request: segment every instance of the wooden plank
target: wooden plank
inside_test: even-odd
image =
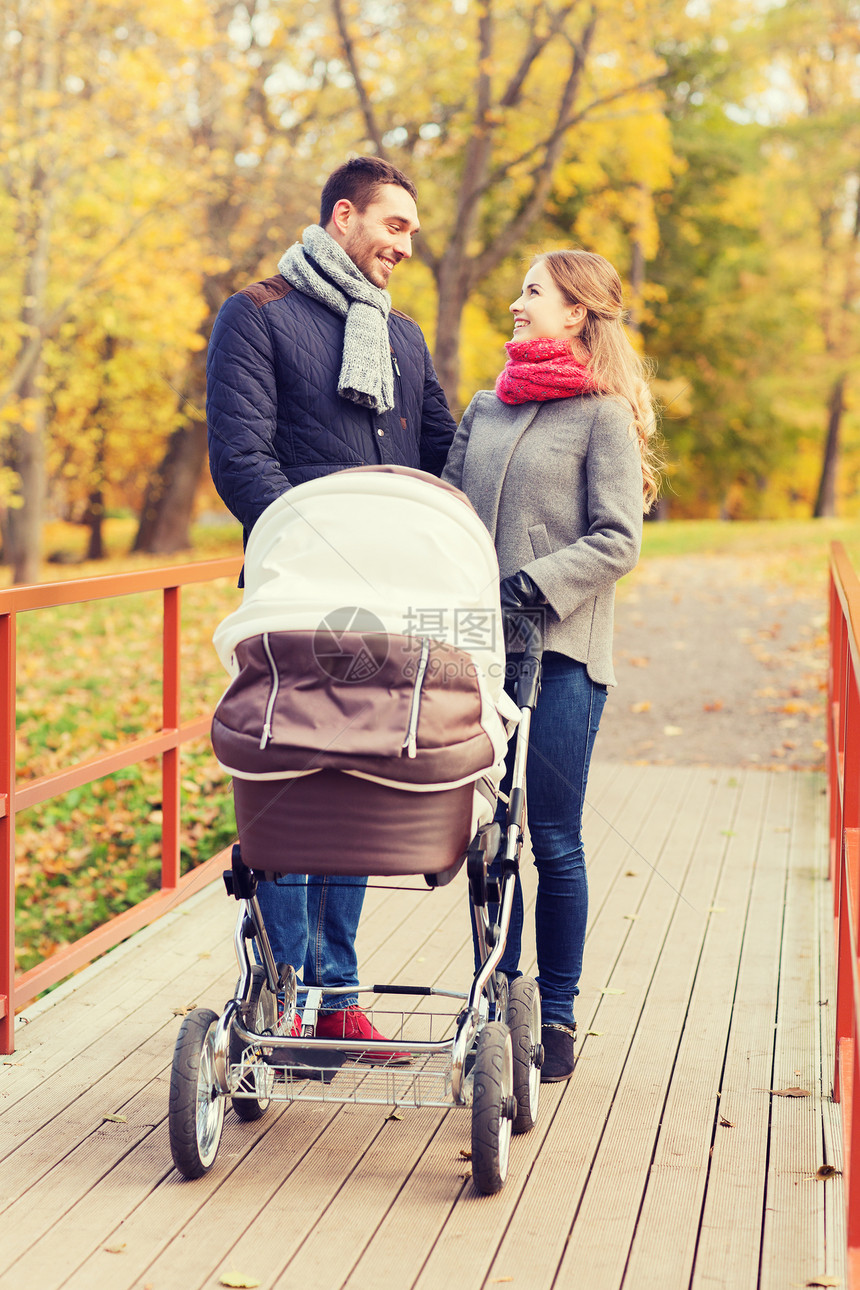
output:
[[[20,1089],[15,1104],[15,1114],[7,1113],[0,1121],[0,1157],[6,1161],[1,1175],[8,1166],[8,1154],[42,1132],[56,1132],[52,1127],[67,1107],[74,1120],[84,1113],[80,1100],[102,1082],[107,1086],[99,1094],[105,1103],[118,1102],[154,1073],[143,1074],[152,1053],[160,1054],[162,1066],[169,1061],[179,1022],[174,1010],[195,999],[201,1006],[215,1004],[219,1009],[234,989],[236,967],[218,970],[217,960],[199,958],[184,970],[179,979],[167,982],[160,990],[138,1006],[83,1052],[71,1058],[64,1068],[49,1075],[27,1092]],[[145,1058],[143,1065],[136,1067],[139,1052]],[[5,1175],[0,1185],[0,1194],[5,1194]]]
[[[666,845],[674,830],[674,810],[659,798],[652,798],[640,829],[630,829],[627,817],[618,829],[626,849],[632,839],[652,865],[642,865],[649,876],[638,921],[618,919],[599,943],[611,947],[598,980],[625,993],[602,996],[587,1026],[605,1032],[599,1039],[584,1039],[576,1073],[542,1112],[535,1132],[517,1140],[509,1179],[503,1192],[493,1199],[493,1221],[478,1222],[473,1205],[487,1202],[470,1191],[455,1207],[425,1265],[416,1285],[431,1287],[458,1277],[470,1284],[485,1276],[528,1276],[529,1284],[550,1285],[560,1265],[580,1192],[586,1180],[630,1041],[659,949],[648,922],[652,905],[668,917],[677,900],[675,886],[689,863],[693,841],[702,823],[699,811],[688,813],[689,835],[676,850]],[[689,788],[696,782],[694,771],[680,774]],[[592,973],[602,957],[592,954]],[[505,1231],[504,1249],[499,1250],[500,1234]]]
[[[397,1201],[401,1188],[449,1112],[406,1111],[402,1121],[387,1120],[383,1129],[343,1183],[320,1219],[308,1232],[304,1242],[274,1284],[274,1290],[292,1290],[296,1285],[308,1290],[327,1290],[344,1282],[386,1214]],[[457,1150],[447,1164],[456,1181],[468,1166]],[[451,1111],[451,1118],[467,1121],[467,1113]]]
[[[313,1147],[285,1174],[275,1136],[261,1159],[247,1156],[241,1172],[252,1180],[243,1199],[244,1210],[240,1224],[229,1220],[231,1242],[224,1248],[223,1231],[206,1210],[200,1210],[149,1266],[144,1278],[162,1290],[193,1290],[221,1274],[225,1260],[236,1269],[249,1272],[267,1286],[271,1286],[323,1215],[342,1186],[378,1138],[391,1128],[385,1108],[366,1106],[344,1106],[325,1128]],[[264,1206],[256,1205],[255,1172],[263,1171],[278,1182]],[[257,1211],[252,1217],[246,1210],[249,1196]],[[419,1112],[429,1123],[435,1120],[433,1112]],[[213,1240],[218,1242],[214,1253],[210,1246]]]
[[[620,1284],[662,1106],[667,1069],[674,1050],[673,1036],[682,1026],[691,983],[726,840],[720,830],[733,818],[739,795],[723,775],[715,785],[713,774],[691,776],[689,797],[677,803],[678,812],[660,856],[660,870],[669,883],[653,878],[644,892],[625,943],[607,981],[626,992],[601,999],[591,1027],[601,1033],[586,1040],[569,1096],[562,1104],[552,1146],[543,1152],[492,1268],[492,1274],[521,1276],[537,1260],[549,1273],[555,1260],[559,1285],[572,1284],[582,1267],[588,1267],[589,1287]],[[556,1200],[549,1249],[540,1211],[551,1202],[550,1178],[566,1176],[565,1192]],[[703,801],[702,789],[712,790]]]
[[[21,1016],[33,1019],[18,1028],[16,1053],[0,1061],[0,1116],[8,1112],[16,1102],[52,1074],[63,1071],[70,1059],[97,1043],[124,1021],[129,1013],[171,982],[180,985],[184,974],[198,961],[201,952],[223,954],[222,962],[235,961],[230,946],[235,912],[223,893],[214,888],[137,935],[84,972],[65,995],[60,994],[55,1004],[52,995]],[[183,992],[181,1002],[189,1002]]]
[[[829,1182],[825,1191],[825,1259],[827,1271],[844,1284],[848,1284],[846,1261],[847,1242],[844,1180],[841,1106],[832,1100],[835,1053],[835,1021],[836,975],[832,884],[829,879],[829,826],[826,793],[822,793],[816,779],[803,783],[800,800],[809,800],[815,816],[815,854],[821,857],[820,879],[817,885],[818,941],[819,946],[818,1029],[821,1054],[820,1088],[824,1161],[840,1171]]]
[[[225,1123],[225,1138],[213,1170],[201,1179],[187,1183],[174,1170],[161,1177],[152,1171],[148,1176],[149,1187],[128,1185],[128,1214],[120,1221],[103,1229],[99,1240],[61,1283],[63,1290],[125,1290],[132,1285],[149,1283],[166,1250],[172,1250],[173,1266],[188,1270],[187,1287],[207,1281],[223,1250],[236,1240],[247,1225],[263,1212],[274,1194],[319,1141],[340,1110],[332,1105],[308,1104],[304,1106],[274,1107],[256,1124],[241,1125],[230,1115]],[[132,1177],[136,1169],[141,1185],[147,1178],[139,1172],[145,1160],[129,1160]],[[196,1223],[205,1221],[210,1225],[198,1245]],[[166,1134],[160,1133],[161,1155],[166,1147]],[[121,1186],[121,1179],[113,1177],[112,1186]],[[121,1257],[109,1252],[121,1247]]]
[[[137,1100],[157,1084],[159,1102],[148,1111],[150,1125],[161,1123],[166,1115],[169,1069],[179,1022],[156,1000],[139,1011],[134,1023],[149,1026],[148,1034],[129,1050],[129,1045],[105,1055],[104,1064],[99,1064],[99,1051],[77,1058],[70,1066],[68,1082],[57,1075],[21,1103],[22,1119],[6,1126],[4,1121],[4,1147],[9,1148],[0,1170],[0,1210],[4,1211],[102,1129],[105,1114],[134,1115]],[[62,1103],[54,1116],[50,1115],[51,1102]],[[30,1107],[37,1129],[30,1123]],[[223,981],[225,990],[231,980],[226,976]],[[135,1033],[131,1023],[124,1033]],[[115,1037],[121,1047],[124,1035]]]
[[[497,1241],[507,1220],[507,1199],[514,1203],[553,1123],[553,1115],[566,1086],[544,1084],[541,1095],[541,1111],[537,1127],[531,1134],[513,1139],[509,1175],[504,1191],[494,1199],[477,1196],[470,1184],[451,1180],[446,1166],[470,1135],[469,1113],[453,1110],[406,1184],[396,1204],[389,1212],[345,1284],[351,1288],[377,1286],[381,1278],[393,1277],[395,1284],[411,1285],[421,1272],[428,1251],[448,1222],[449,1213],[455,1204],[493,1206],[493,1222],[488,1224],[485,1212],[477,1219],[482,1243],[490,1231]],[[664,772],[650,778],[642,773],[630,777],[635,785],[632,793],[623,789],[627,768],[612,767],[607,780],[619,794],[609,801],[609,810],[625,805],[627,813],[605,830],[606,856],[592,852],[602,882],[615,875],[629,853],[628,836],[637,832],[644,818],[655,813],[659,802],[658,785],[668,790],[669,778]],[[491,1255],[471,1269],[458,1267],[457,1284],[467,1285],[469,1275],[482,1279]],[[461,1246],[471,1248],[476,1234],[472,1231]],[[543,1284],[530,1278],[529,1287]]]
[[[798,814],[790,860],[781,966],[772,1088],[802,1087],[812,1092],[809,1098],[773,1097],[771,1108],[771,1135],[762,1249],[761,1286],[777,1288],[798,1279],[802,1284],[825,1271],[829,1256],[825,1241],[825,1199],[832,1184],[815,1180],[815,1172],[823,1161],[818,1002],[817,889],[822,879],[821,857],[815,855],[815,816],[805,800]]]
[[[769,1085],[788,842],[786,823],[791,817],[791,779],[753,772],[750,780],[761,795],[761,819],[734,824],[716,903],[720,911],[712,914],[667,1100],[630,1260],[628,1275],[643,1280],[664,1274],[669,1283],[687,1284],[692,1272],[700,1213],[704,1210],[697,1266],[708,1278],[718,1268],[732,1286],[756,1285],[767,1146],[767,1094],[760,1091]]]

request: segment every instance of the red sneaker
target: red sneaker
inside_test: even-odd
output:
[[[336,1039],[384,1041],[385,1037],[374,1028],[366,1014],[356,1005],[351,1005],[345,1009],[333,1012],[324,1012],[319,1014],[315,1031],[316,1037]],[[369,1050],[358,1055],[358,1060],[370,1064],[406,1064],[412,1059],[410,1053],[379,1050]]]
[[[292,1023],[290,1024],[285,1013],[281,1012],[279,1016],[276,1033],[283,1036],[300,1037],[302,1030],[301,1016],[297,1013],[293,1013]]]

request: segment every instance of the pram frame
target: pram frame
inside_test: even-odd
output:
[[[199,1177],[214,1164],[223,1121],[223,1099],[256,1101],[258,1108],[239,1117],[254,1119],[273,1101],[291,1102],[296,1100],[473,1107],[473,1179],[481,1192],[496,1191],[504,1184],[512,1126],[518,1117],[517,1099],[513,1096],[511,1043],[506,1025],[489,1021],[491,1005],[497,1017],[507,1018],[509,981],[495,971],[503,955],[510,926],[525,825],[525,779],[531,718],[540,689],[541,639],[536,624],[525,622],[525,646],[517,687],[518,723],[504,834],[497,822],[480,827],[465,857],[480,960],[468,993],[427,986],[372,985],[308,992],[315,1008],[322,995],[389,994],[416,997],[439,996],[464,1003],[454,1019],[454,1038],[350,1040],[257,1031],[247,1018],[261,970],[270,995],[284,994],[283,1016],[292,1018],[297,1007],[298,985],[294,967],[278,968],[256,893],[257,875],[243,864],[239,847],[234,847],[232,870],[223,874],[228,893],[239,901],[233,941],[240,973],[235,993],[219,1016],[199,1008],[184,1021],[177,1042],[172,1073],[169,1124],[173,1160],[184,1177]],[[410,1075],[385,1064],[361,1072],[362,1080],[379,1071],[388,1074],[393,1101],[381,1096],[363,1096],[355,1080],[341,1096],[324,1077],[325,1059],[391,1054],[392,1048],[412,1058],[450,1053],[447,1100],[397,1097],[394,1074]],[[475,1073],[480,1063],[479,1040],[483,1031],[504,1048],[494,1127],[495,1143],[487,1159],[486,1143],[475,1144],[476,1113],[486,1122],[490,1106],[475,1107]],[[532,1128],[537,1111],[541,1062],[539,993],[532,982],[534,999],[527,1048],[528,1071],[519,1071],[519,1088],[527,1089],[532,1103],[519,1121],[521,1127]],[[316,1090],[304,1088],[298,1097],[295,1085],[305,1082],[315,1053],[321,1058]],[[501,862],[499,880],[487,877],[493,860]],[[256,944],[261,963],[253,964],[248,942]],[[487,1074],[481,1081],[481,1098],[487,1103]],[[281,1068],[283,1085],[275,1087],[275,1068]],[[301,1055],[302,1066],[290,1065],[290,1055]],[[497,905],[496,922],[491,921],[489,904]],[[203,1038],[199,1044],[190,1037],[195,1030]],[[214,1100],[222,1099],[220,1119]],[[240,1061],[230,1060],[240,1046]],[[476,1051],[471,1069],[467,1058]]]

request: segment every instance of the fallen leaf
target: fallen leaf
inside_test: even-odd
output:
[[[104,1114],[101,1120],[117,1123],[127,1123],[127,1117],[117,1114]]]
[[[181,1017],[187,1015],[196,1007],[196,1003],[193,1002],[188,1004],[175,1007],[172,1010],[173,1015]]]
[[[641,714],[650,711],[651,707],[651,702],[646,700],[632,704],[630,709],[633,714]]]
[[[639,668],[648,667],[650,664],[650,658],[642,656],[640,657],[633,657],[629,659],[630,665]]]
[[[703,711],[708,712],[717,712],[722,710],[723,706],[723,702],[720,700],[716,700],[703,704]]]
[[[616,988],[604,988],[599,992],[604,995],[622,995],[626,992],[622,989]]]
[[[733,1122],[729,1121],[725,1116],[721,1116],[719,1121],[720,1127],[735,1127]]]
[[[807,1287],[824,1287],[828,1288],[839,1287],[843,1284],[840,1279],[829,1275],[822,1275],[809,1280],[806,1284]]]
[[[399,1121],[403,1120],[403,1115],[396,1110],[394,1110],[386,1117],[388,1121],[389,1120],[394,1120]]]
[[[633,921],[637,920],[640,916],[637,914],[626,914],[622,916],[628,920]]]
[[[219,1284],[227,1287],[236,1288],[239,1290],[253,1290],[253,1288],[260,1286],[261,1282],[256,1278],[238,1273],[232,1272],[222,1275],[219,1279]]]
[[[842,1171],[837,1168],[833,1165],[821,1165],[816,1172],[815,1178],[819,1180],[825,1180],[832,1177],[840,1175]]]
[[[780,1090],[771,1089],[769,1090],[774,1096],[798,1098],[810,1096],[810,1091],[797,1087],[791,1087],[786,1089]]]
[[[604,1032],[599,1032],[595,1030],[588,1030],[585,1032],[586,1036],[601,1037],[603,1036]]]
[[[124,1251],[126,1247],[126,1243],[125,1242],[104,1247],[105,1251],[112,1254],[118,1254]]]
[[[458,1176],[462,1179],[467,1180],[472,1177],[472,1171],[470,1167],[463,1172]]]
[[[465,1160],[470,1160],[472,1157],[472,1151],[461,1147],[459,1154]]]
[[[207,959],[211,958],[211,951],[202,951],[197,954],[198,959]]]
[[[510,1283],[515,1279],[511,1276],[504,1276],[491,1279],[490,1284]]]
[[[684,731],[681,727],[673,725],[668,725],[663,727],[663,735],[670,737],[680,736]]]
[[[631,877],[638,876],[638,871],[630,870],[626,870],[624,876]]]

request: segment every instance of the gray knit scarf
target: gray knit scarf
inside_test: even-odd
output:
[[[387,321],[391,307],[390,294],[371,283],[337,242],[319,225],[310,225],[304,232],[301,243],[295,243],[284,253],[278,265],[279,272],[290,284],[345,317],[344,347],[338,385],[338,393],[345,398],[380,413],[394,408],[393,374]]]

